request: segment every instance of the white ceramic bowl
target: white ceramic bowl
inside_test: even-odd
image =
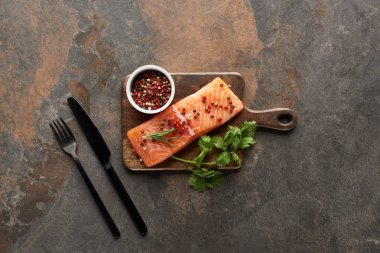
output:
[[[170,73],[161,67],[154,65],[145,65],[140,67],[133,71],[131,75],[129,77],[126,86],[126,94],[129,101],[134,108],[139,111],[143,113],[150,114],[155,114],[160,112],[167,108],[170,105],[174,98],[175,92],[175,85],[172,76],[169,74]],[[148,70],[154,70],[160,72],[165,75],[168,79],[171,87],[171,94],[168,101],[167,100],[166,104],[159,108],[155,110],[147,110],[142,108],[138,105],[135,102],[132,97],[131,92],[131,87],[134,80],[137,76],[143,72],[147,71]]]

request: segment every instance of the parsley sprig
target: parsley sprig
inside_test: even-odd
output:
[[[254,138],[256,129],[256,122],[254,121],[250,122],[244,121],[240,127],[232,126],[228,126],[228,130],[223,137],[219,136],[209,137],[211,136],[205,135],[201,136],[198,142],[200,150],[199,155],[192,160],[185,159],[174,156],[172,158],[185,163],[190,169],[192,174],[187,182],[195,189],[200,192],[213,188],[221,184],[224,181],[222,172],[206,168],[204,167],[224,167],[232,162],[240,167],[241,163],[241,160],[237,153],[237,149],[245,149],[256,143]],[[207,154],[209,154],[215,147],[219,152],[216,161],[210,162],[203,162]]]

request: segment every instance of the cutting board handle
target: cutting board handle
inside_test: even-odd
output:
[[[287,108],[276,108],[265,110],[253,110],[245,107],[244,113],[246,114],[245,119],[249,121],[255,120],[258,126],[260,127],[273,129],[283,131],[287,131],[292,129],[296,126],[297,122],[297,116],[294,111]]]

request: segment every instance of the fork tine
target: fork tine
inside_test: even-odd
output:
[[[59,124],[58,125],[57,118],[59,116],[55,115],[53,117],[53,123],[56,129],[61,137],[62,140],[66,139],[65,133],[64,132]]]
[[[70,138],[70,134],[68,133],[66,128],[65,127],[61,122],[62,120],[63,122],[62,118],[57,115],[56,114],[55,120],[58,125],[59,126],[61,131],[62,131],[62,135],[63,134],[65,139],[68,138]]]
[[[62,138],[61,137],[55,128],[52,122],[52,121],[51,117],[48,121],[51,128],[57,140],[60,142],[62,141]]]
[[[63,125],[63,126],[68,134],[70,138],[71,136],[75,141],[75,137],[69,127],[61,117],[60,120]]]

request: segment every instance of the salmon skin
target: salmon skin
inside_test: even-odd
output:
[[[193,141],[203,135],[230,120],[243,109],[243,103],[233,92],[221,78],[216,78],[193,94],[186,97],[169,107],[149,120],[139,125],[128,131],[127,136],[133,147],[135,152],[140,156],[146,167],[150,167],[162,162],[177,152],[184,148]],[[166,131],[167,130],[173,131],[164,136],[164,141],[158,140],[154,140],[148,136],[154,133]]]

